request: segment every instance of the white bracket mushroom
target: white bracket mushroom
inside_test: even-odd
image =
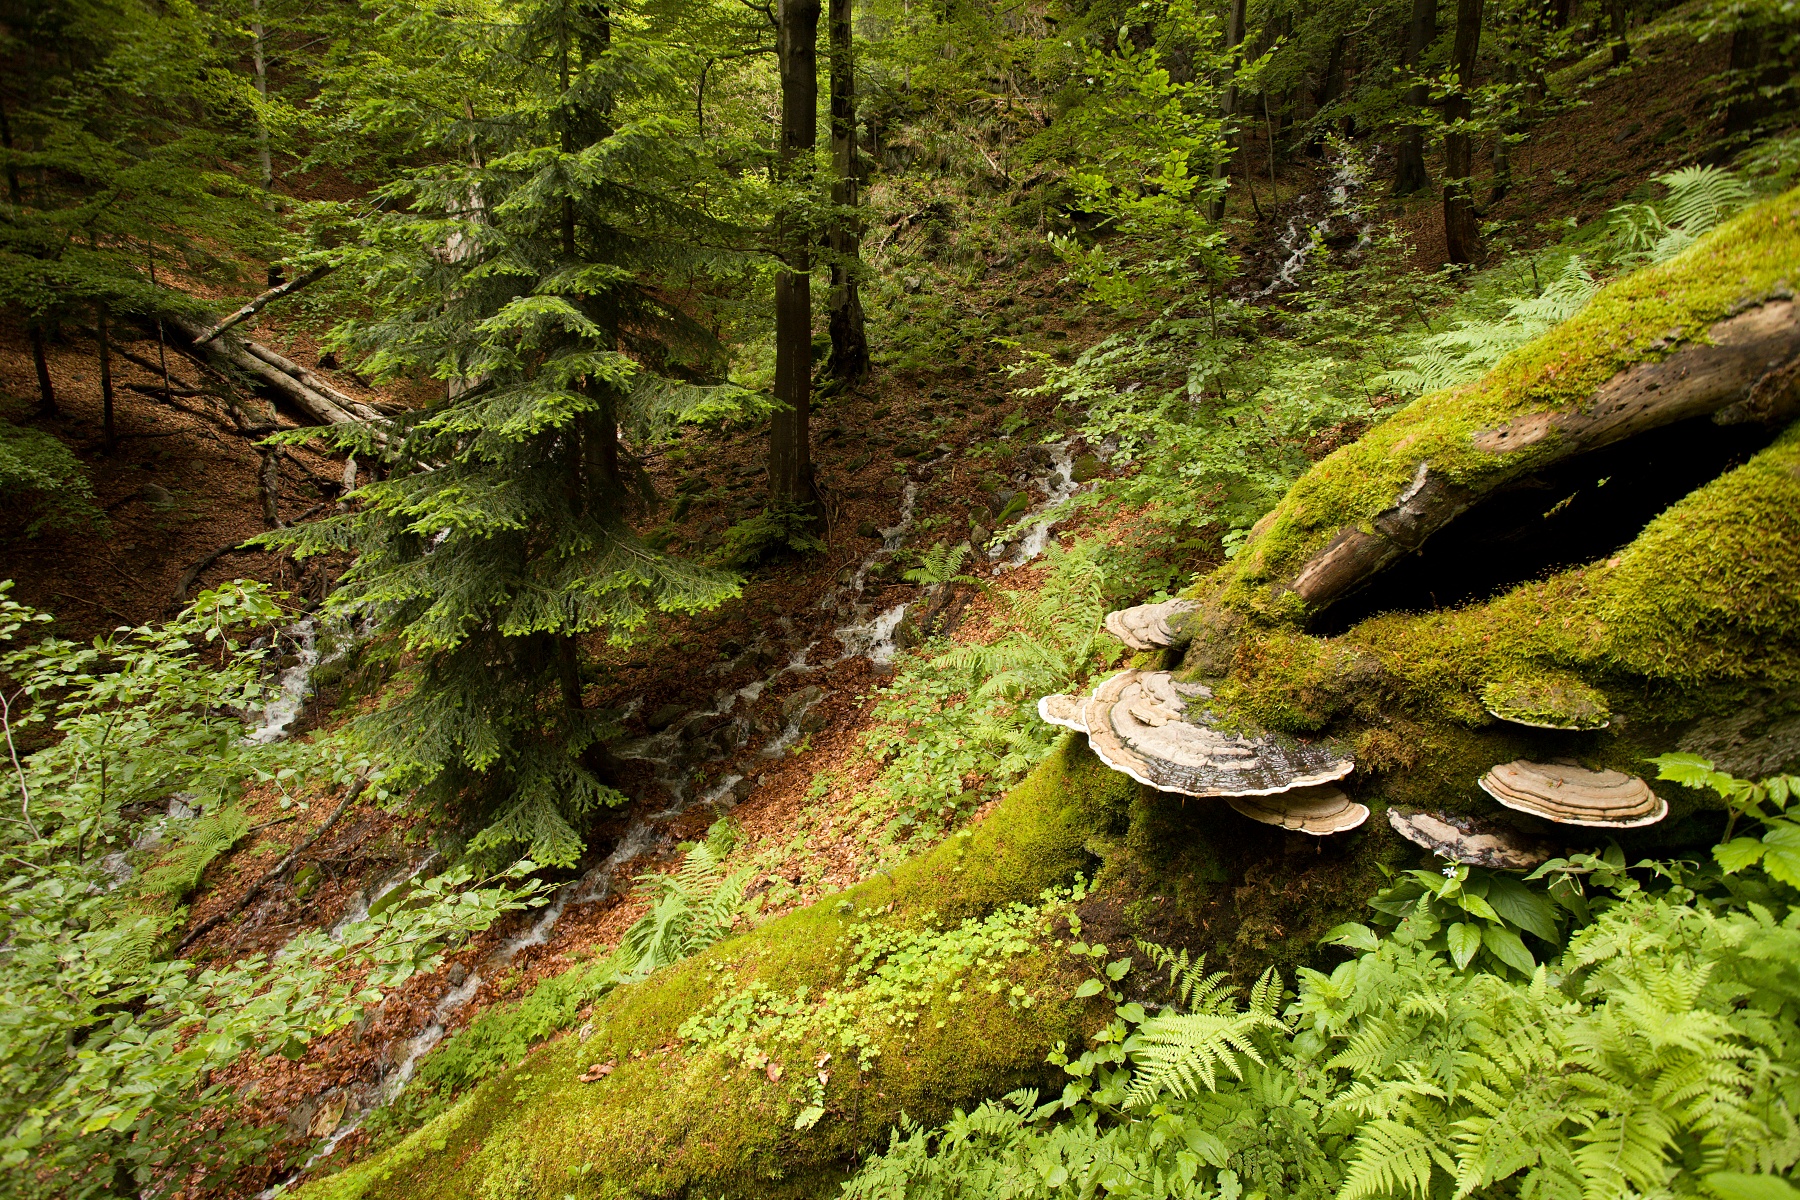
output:
[[[1652,791],[1643,779],[1614,770],[1591,771],[1565,759],[1542,765],[1521,759],[1495,767],[1479,780],[1479,786],[1502,805],[1561,824],[1594,827],[1629,828],[1651,825],[1665,818],[1669,805]]]
[[[1208,709],[1193,703],[1212,697],[1205,685],[1178,683],[1170,672],[1127,670],[1102,681],[1090,697],[1048,696],[1039,701],[1039,713],[1049,723],[1085,732],[1096,755],[1109,766],[1152,788],[1194,797],[1265,798],[1252,806],[1254,819],[1311,833],[1337,832],[1361,824],[1368,814],[1366,807],[1349,801],[1337,788],[1328,789],[1336,798],[1316,790],[1352,772],[1355,760],[1328,742],[1310,743],[1270,732],[1229,730],[1219,726]]]
[[[1143,605],[1112,612],[1105,617],[1105,627],[1129,648],[1138,651],[1166,648],[1187,640],[1181,633],[1177,619],[1197,610],[1199,606],[1194,601],[1177,598],[1155,604]]]
[[[1551,850],[1504,826],[1462,814],[1435,813],[1397,808],[1388,810],[1388,822],[1402,837],[1454,863],[1503,870],[1527,870],[1542,864],[1553,856]]]

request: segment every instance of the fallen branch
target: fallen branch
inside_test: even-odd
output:
[[[269,303],[294,293],[334,270],[336,265],[321,265],[304,272],[287,282],[266,291],[248,302],[195,339],[195,345],[202,345],[211,341],[221,334],[254,315]]]
[[[168,606],[167,611],[174,611],[183,603],[189,590],[204,571],[226,555],[237,553],[274,553],[266,547],[247,545],[241,542],[232,542],[213,550],[186,570],[178,583],[176,594]],[[304,522],[331,505],[329,501],[312,506],[290,524],[298,524]]]
[[[194,942],[220,924],[235,916],[251,903],[267,885],[278,878],[335,823],[367,786],[367,778],[359,776],[352,784],[343,798],[324,823],[253,884],[233,906],[206,919],[185,935],[175,951],[178,955]]]
[[[264,548],[246,546],[239,542],[233,542],[217,548],[189,567],[181,577],[174,597],[168,606],[168,612],[177,609],[185,600],[187,593],[201,574],[220,559],[230,554],[258,552]]]

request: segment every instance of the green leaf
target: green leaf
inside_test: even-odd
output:
[[[1773,1175],[1757,1175],[1732,1172],[1714,1172],[1704,1177],[1705,1187],[1721,1200],[1800,1200],[1800,1191],[1784,1179]]]
[[[1084,999],[1098,994],[1103,988],[1102,982],[1097,978],[1091,978],[1084,981],[1077,989],[1074,995],[1076,999]]]
[[[1763,842],[1755,838],[1739,837],[1727,843],[1716,845],[1713,849],[1713,856],[1727,874],[1742,871],[1762,858],[1765,850]]]
[[[1537,963],[1516,933],[1498,926],[1489,925],[1482,928],[1481,935],[1483,945],[1493,956],[1508,966],[1528,975],[1535,971]]]
[[[1463,909],[1473,916],[1497,923],[1502,922],[1503,918],[1484,898],[1471,894],[1464,894],[1458,901]]]
[[[1488,878],[1486,901],[1504,920],[1552,943],[1560,941],[1560,932],[1555,908],[1549,900],[1528,888],[1515,877],[1496,873]]]
[[[1131,958],[1127,957],[1115,961],[1107,965],[1105,969],[1106,976],[1113,982],[1119,981],[1129,972],[1132,962]]]
[[[1800,824],[1776,818],[1770,822],[1762,840],[1765,847],[1763,865],[1768,874],[1780,882],[1795,887],[1800,887]]]
[[[797,1130],[806,1130],[812,1128],[825,1114],[825,1107],[818,1105],[811,1105],[801,1111],[796,1118],[793,1128]]]
[[[1481,947],[1483,939],[1480,930],[1470,923],[1457,922],[1450,925],[1446,931],[1446,941],[1454,962],[1459,969],[1466,968]]]
[[[1321,939],[1321,944],[1339,945],[1364,952],[1373,952],[1379,948],[1379,938],[1371,928],[1359,922],[1348,922],[1337,926],[1327,932]]]

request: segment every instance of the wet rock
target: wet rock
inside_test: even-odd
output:
[[[874,538],[879,536],[880,530],[872,521],[864,520],[857,524],[856,532],[859,537],[868,538]]]
[[[447,973],[447,980],[451,987],[460,987],[467,979],[469,973],[466,965],[462,963],[454,963]]]
[[[877,490],[883,495],[888,496],[898,495],[902,489],[902,480],[897,476],[889,476],[882,480]]]
[[[781,704],[781,711],[784,721],[791,722],[809,706],[815,704],[823,695],[823,689],[817,685],[808,685],[784,699]]]
[[[1101,473],[1102,465],[1098,457],[1092,454],[1085,454],[1076,459],[1072,465],[1071,472],[1071,479],[1078,484],[1087,483],[1098,477]]]
[[[978,550],[984,547],[993,534],[991,530],[984,526],[978,524],[971,527],[970,540],[971,544]]]
[[[650,732],[659,732],[667,728],[687,712],[686,706],[678,703],[670,703],[660,707],[647,718],[646,727]]]
[[[989,511],[997,515],[1006,510],[1018,493],[1014,490],[1003,488],[998,488],[990,493],[988,500]]]

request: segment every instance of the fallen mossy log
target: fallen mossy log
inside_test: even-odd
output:
[[[1456,521],[1486,498],[1532,472],[1682,421],[1704,418],[1778,428],[1800,413],[1800,310],[1792,291],[1800,281],[1800,191],[1792,191],[1732,220],[1668,263],[1640,270],[1601,290],[1586,308],[1549,334],[1510,354],[1478,381],[1423,397],[1316,465],[1256,527],[1244,550],[1209,591],[1243,612],[1291,623],[1307,622],[1434,537],[1455,537]]]
[[[859,945],[1024,903],[1100,862],[1096,892],[1081,908],[1090,941],[1137,936],[1226,950],[1222,968],[1291,964],[1375,890],[1375,865],[1417,860],[1424,853],[1389,825],[1389,806],[1478,813],[1563,848],[1592,849],[1614,834],[1630,854],[1712,844],[1724,821],[1699,793],[1668,794],[1669,818],[1650,827],[1599,831],[1558,826],[1500,808],[1476,784],[1496,764],[1561,757],[1641,775],[1644,756],[1682,747],[1711,755],[1742,775],[1800,756],[1800,428],[1768,427],[1760,441],[1596,556],[1459,603],[1373,613],[1334,637],[1309,628],[1329,607],[1300,595],[1294,581],[1348,529],[1371,535],[1421,472],[1467,491],[1472,503],[1436,527],[1435,542],[1538,466],[1572,460],[1583,407],[1639,364],[1661,362],[1741,312],[1782,328],[1783,281],[1800,271],[1800,191],[1749,211],[1671,262],[1607,287],[1582,314],[1511,356],[1480,382],[1424,398],[1317,465],[1254,532],[1240,556],[1189,591],[1194,609],[1169,621],[1187,646],[1143,652],[1135,668],[1178,667],[1182,682],[1207,683],[1220,720],[1353,746],[1356,768],[1339,786],[1382,817],[1324,839],[1291,834],[1231,813],[1222,800],[1172,798],[1105,768],[1072,738],[976,825],[923,857],[612,994],[592,1011],[586,1037],[566,1037],[484,1084],[394,1148],[302,1190],[313,1198],[832,1195],[843,1168],[906,1114],[929,1124],[956,1107],[1046,1078],[1044,1052],[1096,1028],[1107,1006],[1070,998],[1088,965],[1041,935],[994,974],[1000,990],[922,988],[914,1019],[893,1021],[875,997],[841,991]],[[1734,407],[1777,421],[1788,403],[1780,338],[1764,346],[1768,369],[1735,369],[1737,397],[1715,388],[1691,422]],[[704,1037],[706,1029],[748,1028],[785,1004],[803,1034],[782,1043],[776,1017],[761,1068]],[[806,1014],[848,1001],[850,1026],[879,1050],[866,1072],[836,1043],[804,1034]],[[1500,453],[1476,442],[1542,413],[1545,436]],[[1367,580],[1388,576],[1408,554],[1366,567]],[[1582,713],[1538,713],[1563,697]]]
[[[1140,789],[1067,742],[977,825],[919,858],[708,950],[637,985],[622,987],[595,1007],[587,1039],[568,1037],[533,1054],[524,1066],[490,1080],[392,1150],[301,1190],[307,1197],[478,1197],[502,1188],[508,1196],[770,1195],[820,1179],[880,1141],[903,1113],[930,1121],[1001,1089],[1045,1081],[1045,1057],[1059,1040],[1078,1041],[1111,1015],[1103,1003],[1071,997],[1092,968],[1048,939],[1019,954],[994,953],[1002,986],[990,991],[985,971],[953,1000],[948,985],[920,994],[918,1018],[892,1022],[879,1003],[859,1005],[857,1036],[874,1049],[867,1071],[833,1039],[810,1037],[780,1048],[761,1069],[748,1068],[717,1048],[694,1047],[679,1035],[682,1024],[722,998],[761,989],[786,996],[806,987],[804,1006],[820,1002],[855,959],[849,936],[860,926],[876,937],[988,917],[1010,905],[1037,903],[1045,890],[1066,885],[1097,862],[1086,846],[1124,827]],[[811,1128],[796,1130],[796,1118],[814,1102],[825,1110]],[[581,1082],[590,1065],[611,1062],[614,1068],[597,1082]]]

